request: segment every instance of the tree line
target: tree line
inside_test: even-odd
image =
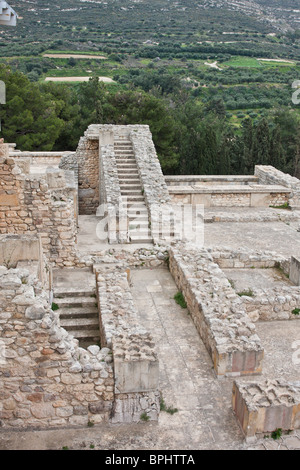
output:
[[[8,142],[15,142],[20,150],[37,151],[66,150],[75,150],[79,140],[88,126],[93,123],[130,124],[149,124],[164,174],[253,174],[254,166],[258,164],[272,165],[285,172],[300,177],[300,122],[298,110],[287,106],[274,107],[258,119],[244,119],[241,126],[237,127],[228,119],[224,102],[221,98],[212,96],[206,101],[197,100],[188,89],[180,87],[178,81],[163,81],[164,91],[154,82],[147,91],[137,88],[121,90],[107,87],[95,77],[88,82],[73,84],[42,83],[32,82],[21,71],[12,72],[6,65],[0,65],[0,79],[6,83],[6,104],[0,106],[1,136]]]

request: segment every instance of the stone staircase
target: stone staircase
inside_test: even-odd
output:
[[[77,339],[79,340],[79,345],[85,348],[93,344],[99,344],[100,340],[99,321],[98,308],[95,290],[91,289],[85,289],[81,290],[77,288],[70,288],[63,287],[55,289],[53,303],[57,305],[60,319],[60,325]]]
[[[118,175],[122,199],[127,202],[127,212],[128,218],[129,238],[131,243],[152,243],[152,238],[149,223],[148,211],[143,193],[143,189],[140,180],[138,169],[131,142],[128,138],[119,136],[114,142],[114,149],[117,166]]]

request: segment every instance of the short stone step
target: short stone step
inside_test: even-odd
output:
[[[128,179],[133,178],[138,178],[139,176],[138,170],[137,169],[133,171],[129,171],[128,169],[120,169],[119,168],[118,173],[122,178],[124,177]]]
[[[54,288],[54,297],[58,299],[60,298],[69,297],[95,297],[95,290],[86,290],[88,289],[81,290],[77,288],[65,288],[61,287],[63,288]]]
[[[130,195],[135,196],[142,195],[142,193],[141,189],[137,190],[131,189],[133,190],[129,189],[122,189],[121,187],[121,195]]]
[[[122,163],[131,163],[136,164],[136,160],[133,158],[129,156],[127,157],[123,156],[119,158],[116,158],[116,160],[117,164]]]
[[[59,315],[60,319],[69,318],[81,318],[90,317],[94,316],[98,318],[98,307],[94,306],[94,307],[89,306],[91,307],[65,307],[59,308]]]
[[[98,340],[99,342],[100,340],[100,334],[99,330],[95,329],[91,330],[83,331],[79,330],[68,330],[69,334],[70,334],[75,337],[75,338],[80,340],[81,339],[85,341],[92,340],[94,340],[96,344]]]
[[[74,307],[93,307],[97,306],[96,298],[92,297],[67,297],[63,298],[54,298],[54,303],[56,303],[57,304],[59,308],[64,307],[69,307],[67,306]]]
[[[121,189],[128,190],[139,190],[141,191],[142,189],[141,185],[136,183],[137,184],[133,184],[125,183],[121,180],[119,184]]]
[[[136,179],[134,178],[126,178],[126,179],[122,177],[120,179],[120,184],[137,184],[141,185],[140,181],[137,177]]]
[[[149,222],[146,218],[145,220],[137,221],[135,220],[129,221],[129,230],[134,230],[136,231],[137,229],[143,231],[149,231]]]
[[[93,329],[97,329],[99,328],[99,324],[98,319],[88,318],[78,318],[74,319],[62,319],[60,320],[60,324],[63,328],[75,330],[80,329],[88,330]]]
[[[132,169],[137,170],[137,168],[136,164],[128,163],[117,164],[119,163],[116,164],[117,170],[122,170],[122,169],[126,170],[130,170]]]
[[[152,237],[146,238],[141,238],[138,236],[131,236],[130,234],[130,242],[133,243],[138,243],[136,244],[141,243],[141,244],[145,243],[153,243]]]

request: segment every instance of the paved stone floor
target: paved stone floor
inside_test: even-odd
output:
[[[167,407],[179,409],[173,415],[162,410],[158,423],[141,423],[133,425],[109,425],[78,429],[20,432],[0,431],[0,449],[25,449],[56,450],[65,447],[69,449],[126,450],[201,450],[280,449],[300,449],[300,432],[294,432],[275,441],[270,438],[261,438],[254,444],[246,444],[232,411],[231,406],[232,379],[216,379],[210,358],[195,328],[188,311],[176,304],[173,298],[178,289],[167,269],[132,270],[132,290],[141,323],[151,331],[157,344],[160,366],[160,384],[163,398]],[[283,322],[274,322],[257,324],[257,331],[266,350],[264,372],[268,377],[278,377],[290,380],[297,380],[300,375],[300,364],[293,363],[293,355],[296,351],[293,347],[294,342],[300,339],[300,322]]]
[[[262,269],[258,268],[254,269],[250,268],[224,268],[223,271],[227,278],[231,281],[232,285],[236,292],[240,292],[249,289],[266,289],[278,287],[291,286],[293,285],[291,281],[282,273],[278,269],[274,268]]]
[[[274,251],[281,255],[288,257],[292,255],[300,257],[300,232],[297,232],[300,221],[288,223],[282,222],[246,222],[232,223],[218,222],[205,224],[204,235],[204,246],[208,248],[211,247],[226,247],[235,250],[238,248],[247,248],[252,250],[267,251]]]

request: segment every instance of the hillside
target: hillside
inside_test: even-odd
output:
[[[115,52],[120,47],[128,52],[142,48],[147,41],[152,47],[165,42],[182,46],[188,44],[218,44],[219,50],[232,50],[233,44],[238,44],[239,49],[254,53],[258,49],[260,53],[268,50],[272,54],[299,56],[299,52],[293,43],[287,47],[286,41],[281,41],[282,34],[293,35],[300,25],[300,14],[297,1],[275,1],[261,0],[255,1],[202,0],[196,3],[192,0],[157,0],[150,2],[146,0],[111,0],[107,2],[100,0],[62,0],[54,2],[47,0],[21,0],[12,3],[12,7],[16,10],[20,17],[17,29],[0,28],[2,55],[27,55],[31,53],[38,53],[49,48],[56,48],[84,50],[102,50],[106,47]],[[278,35],[274,40],[274,34]]]

